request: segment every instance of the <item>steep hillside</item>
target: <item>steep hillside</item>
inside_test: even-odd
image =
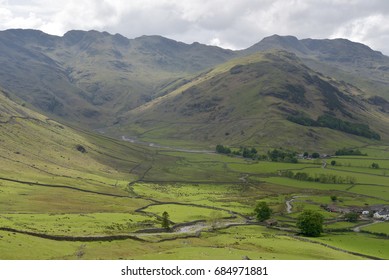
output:
[[[389,58],[381,53],[373,50],[367,46],[360,43],[356,43],[345,39],[305,39],[299,40],[293,36],[284,36],[275,35],[265,38],[256,44],[247,49],[240,52],[241,56],[254,53],[258,51],[263,51],[273,49],[280,49],[295,53],[304,61],[304,63],[313,69],[340,80],[344,80],[357,86],[370,95],[381,95],[385,97],[389,97]]]
[[[8,30],[0,32],[0,61],[2,65],[0,72],[0,83],[8,91],[15,94],[19,97],[45,113],[72,122],[76,122],[80,125],[96,127],[112,124],[117,114],[142,104],[157,96],[165,94],[168,88],[174,87],[177,79],[184,77],[188,74],[200,71],[227,60],[235,55],[232,51],[224,50],[220,48],[202,45],[197,43],[189,45],[181,43],[158,36],[145,36],[131,40],[117,34],[112,35],[105,32],[89,31],[70,31],[62,37],[52,36],[39,31],[31,30]]]
[[[188,143],[212,146],[218,143],[236,146],[245,145],[263,146],[302,147],[314,149],[330,150],[340,146],[360,145],[374,141],[379,138],[388,139],[389,115],[375,102],[366,100],[363,93],[358,89],[348,84],[327,78],[309,69],[293,54],[282,51],[260,53],[230,61],[198,76],[190,82],[169,94],[131,111],[120,123],[108,130],[112,133],[119,131],[122,135],[138,136],[143,140],[157,143],[167,139],[171,142],[183,145]],[[320,122],[304,126],[296,118],[309,119]],[[328,118],[330,122],[340,123],[337,128],[323,122]],[[342,126],[351,126],[350,130]]]
[[[153,152],[128,144],[124,144],[102,136],[97,136],[68,127],[15,103],[0,91],[0,155],[1,159],[0,168],[0,185],[10,181],[17,181],[43,184],[66,185],[81,189],[112,193],[121,193],[128,182],[139,178],[150,165]]]

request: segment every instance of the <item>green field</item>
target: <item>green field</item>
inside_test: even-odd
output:
[[[363,228],[363,231],[366,231],[374,233],[383,234],[389,236],[389,223],[387,222],[381,222],[383,223],[379,223],[367,226]]]
[[[297,164],[289,163],[250,160],[207,152],[187,152],[128,143],[89,133],[78,129],[64,128],[50,120],[40,125],[27,119],[17,119],[14,124],[15,128],[4,125],[0,135],[2,139],[0,169],[0,259],[241,259],[245,257],[252,259],[352,259],[389,258],[388,239],[382,235],[388,233],[387,222],[361,227],[361,233],[349,231],[367,222],[348,223],[343,220],[343,214],[329,212],[322,206],[332,204],[344,208],[389,205],[389,180],[384,174],[389,156],[386,146],[364,147],[370,158],[338,157],[334,159],[342,165],[323,167],[315,161],[301,160]],[[300,238],[295,220],[301,212],[308,209],[320,212],[325,218],[324,232],[321,237],[312,239]],[[302,181],[280,176],[284,170],[314,174],[332,174],[355,177],[355,184],[336,184]],[[255,205],[261,201],[266,202],[273,211],[272,218],[277,221],[277,227],[267,228],[265,224],[257,224],[254,215]],[[164,211],[168,212],[173,230],[167,231],[162,228],[161,217]],[[38,139],[43,134],[43,144],[35,140],[31,146],[26,144],[30,139]],[[369,162],[379,162],[380,169],[371,169]],[[81,145],[86,151],[77,150]],[[331,196],[336,196],[336,201],[332,201]]]
[[[389,259],[389,250],[387,249],[389,245],[389,239],[378,238],[372,235],[367,234],[345,233],[337,234],[333,234],[323,236],[318,239],[323,243],[347,250],[353,252],[373,256],[384,259]]]

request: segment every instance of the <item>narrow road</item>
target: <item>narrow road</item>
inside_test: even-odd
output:
[[[288,214],[292,213],[292,207],[293,209],[292,202],[297,198],[306,197],[304,196],[294,196],[289,200],[288,200],[284,203],[286,203],[286,210]]]
[[[369,223],[358,226],[353,228],[353,231],[356,232],[360,232],[360,230],[361,228],[369,226],[375,224],[383,222],[384,221],[379,221],[375,220],[377,221],[373,221]]]
[[[223,221],[221,220],[213,223],[208,222],[199,222],[195,224],[187,225],[176,227],[174,231],[178,233],[197,233],[211,229],[220,229],[229,227],[234,226],[246,225],[248,223],[245,221],[239,221],[227,220]]]

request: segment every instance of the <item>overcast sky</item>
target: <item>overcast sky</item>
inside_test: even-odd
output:
[[[201,0],[75,0],[59,1],[55,0],[0,0],[0,29],[21,28],[27,28],[38,29],[50,34],[63,35],[66,31],[74,29],[107,31],[114,34],[119,33],[129,38],[133,38],[143,35],[161,35],[176,40],[188,43],[197,42],[235,49],[247,48],[267,36],[275,34],[284,35],[294,35],[300,39],[307,38],[345,38],[366,44],[375,49],[389,56],[389,1],[385,0]]]

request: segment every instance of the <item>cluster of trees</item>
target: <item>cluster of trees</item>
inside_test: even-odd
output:
[[[223,154],[241,156],[245,158],[258,159],[261,157],[258,154],[257,150],[254,148],[240,147],[240,149],[238,150],[232,150],[228,147],[218,144],[216,147],[216,152],[219,153]]]
[[[298,172],[294,173],[293,171],[287,170],[281,172],[281,176],[302,181],[306,181],[323,183],[330,184],[353,184],[357,183],[355,177],[348,176],[346,177],[336,175],[332,174],[315,174],[314,177],[310,176],[311,175],[305,172]]]
[[[243,147],[242,149],[241,147],[239,151],[235,151],[238,152],[234,154],[238,155],[242,155],[245,158],[250,158],[254,159],[259,158],[257,150],[254,148],[249,148]]]
[[[371,167],[374,169],[379,169],[379,164],[377,163],[372,163]]]
[[[345,220],[349,222],[356,222],[359,218],[359,214],[355,212],[348,212],[350,213],[346,213],[344,216]]]
[[[216,147],[216,151],[217,153],[226,154],[231,154],[232,152],[230,148],[228,147],[226,147],[220,144],[219,143]]]
[[[245,158],[264,160],[268,160],[276,162],[281,162],[296,163],[298,162],[297,157],[297,153],[295,152],[288,151],[281,149],[274,149],[267,152],[267,155],[259,155],[257,150],[254,148],[240,147],[240,150],[232,150],[228,147],[218,144],[216,147],[216,152],[223,154],[241,156]],[[320,156],[318,153],[318,157]]]
[[[363,156],[367,156],[366,152],[364,155],[359,149],[345,148],[344,148],[337,150],[335,153],[336,156],[349,155]]]
[[[323,231],[324,216],[316,211],[309,210],[305,210],[298,216],[296,224],[302,234],[306,236],[315,237],[319,236]],[[272,210],[266,202],[258,202],[254,210],[255,215],[258,221],[262,222],[270,218],[272,214]],[[350,215],[345,218],[354,221],[356,215]]]
[[[303,155],[304,158],[308,158],[310,156],[315,159],[318,158],[320,158],[320,154],[317,152],[315,152],[310,155],[309,154],[308,152],[304,152]]]
[[[268,151],[267,156],[268,154],[268,159],[275,162],[280,162],[297,163],[298,161],[296,155],[298,154],[295,152],[287,151],[280,149],[273,149],[272,151]]]
[[[356,135],[361,136],[366,138],[380,140],[381,138],[379,134],[371,130],[368,125],[359,123],[351,123],[347,121],[342,120],[327,114],[319,116],[317,120],[313,120],[303,113],[300,113],[296,115],[291,115],[287,117],[287,120],[301,125],[308,126],[321,127],[325,127]]]

